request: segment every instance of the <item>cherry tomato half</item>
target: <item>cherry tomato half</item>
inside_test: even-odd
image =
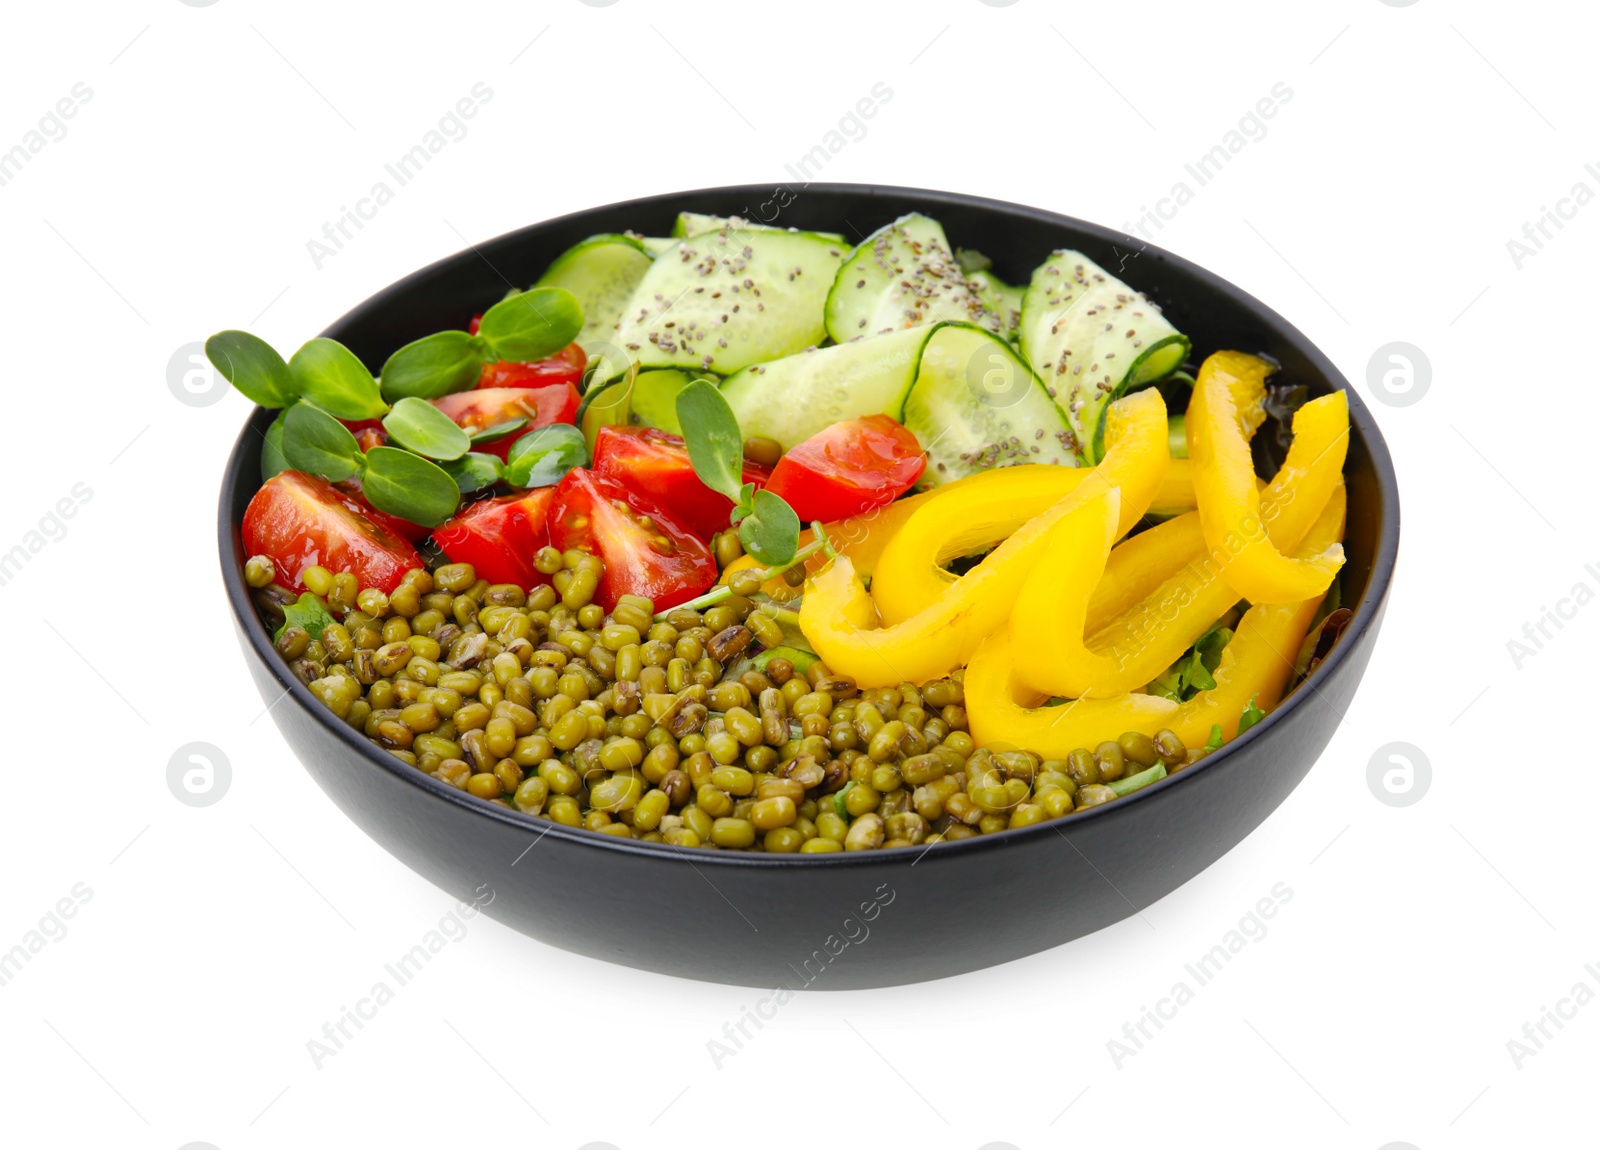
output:
[[[524,363],[509,361],[500,361],[485,364],[477,388],[526,387],[537,387],[560,383],[576,386],[580,384],[587,361],[584,351],[576,342],[554,355],[539,361]]]
[[[570,471],[559,483],[549,517],[551,544],[563,550],[574,548],[601,556],[605,568],[594,600],[610,611],[622,594],[631,594],[651,599],[657,611],[680,604],[711,588],[718,576],[717,562],[708,547],[660,505],[611,478],[580,468]]]
[[[471,563],[479,577],[494,583],[512,583],[524,589],[550,582],[550,576],[540,573],[533,564],[537,551],[550,543],[547,517],[557,488],[542,487],[511,495],[488,499],[471,504],[433,531],[433,539],[452,562]]]
[[[602,426],[595,442],[593,471],[622,481],[628,488],[671,510],[672,515],[694,534],[707,541],[718,532],[727,528],[733,501],[706,486],[694,472],[682,438],[656,429],[615,426]],[[745,461],[741,482],[764,486],[771,475],[765,467]]]
[[[339,421],[356,437],[359,449],[364,452],[374,447],[387,444],[387,436],[381,420],[372,419],[359,421],[343,420]]]
[[[833,424],[786,452],[774,468],[766,489],[786,500],[802,521],[831,521],[850,517],[892,501],[911,487],[923,473],[926,458],[915,436],[889,416],[877,414]]]
[[[503,388],[481,389],[447,395],[430,401],[459,425],[471,433],[518,418],[526,418],[529,422],[516,432],[489,443],[475,446],[474,450],[493,454],[504,460],[518,437],[532,429],[558,423],[573,423],[580,400],[578,392],[571,384],[555,384],[531,388]]]
[[[374,587],[386,593],[394,591],[405,571],[423,566],[412,544],[366,516],[362,505],[321,478],[290,470],[275,475],[260,488],[247,508],[240,531],[246,556],[266,555],[274,561],[277,582],[298,592],[305,589],[300,576],[311,565],[320,565],[335,573],[354,573],[362,588]]]

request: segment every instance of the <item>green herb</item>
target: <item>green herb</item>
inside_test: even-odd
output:
[[[388,409],[376,381],[357,357],[342,345],[332,340],[318,337],[309,341],[298,350],[288,364],[298,394],[337,418],[355,420],[380,418]]]
[[[1153,766],[1135,774],[1126,776],[1108,784],[1111,790],[1121,797],[1168,776],[1164,764],[1158,763]]]
[[[1146,687],[1147,693],[1161,696],[1177,702],[1185,702],[1199,692],[1215,688],[1216,684],[1213,673],[1220,664],[1223,650],[1233,636],[1233,631],[1221,625],[1215,625],[1200,637],[1193,647]]]
[[[469,452],[458,459],[440,464],[441,468],[454,479],[462,495],[469,494],[490,488],[503,477],[503,468],[500,458],[490,454]]]
[[[256,336],[237,330],[227,330],[215,334],[206,341],[205,350],[208,358],[220,374],[247,398],[264,407],[280,408],[292,403],[299,393],[289,366],[271,346]]]
[[[289,467],[337,482],[355,475],[362,467],[362,455],[354,435],[335,418],[309,403],[300,402],[286,410],[283,417],[282,454]]]
[[[539,287],[507,297],[484,313],[480,322],[479,335],[489,346],[498,359],[522,362],[531,362],[546,358],[563,349],[575,340],[583,327],[582,309],[575,296],[562,287]]]
[[[1244,708],[1241,717],[1236,733],[1236,737],[1243,734],[1265,717],[1265,712],[1257,706],[1258,696],[1252,696]]]
[[[1204,748],[1208,752],[1220,749],[1224,742],[1223,730],[1220,724],[1213,724],[1210,731],[1209,736]]]
[[[335,621],[321,598],[308,591],[301,594],[296,602],[284,607],[284,622],[275,634],[275,640],[288,626],[297,626],[305,630],[313,640],[319,639],[324,629]]]
[[[424,399],[408,396],[398,400],[383,420],[383,425],[390,438],[401,446],[420,455],[441,461],[456,460],[469,451],[472,442],[468,434],[438,408]]]
[[[741,516],[736,508],[739,539],[745,551],[762,563],[775,566],[791,564],[795,556],[800,528],[798,516],[785,500],[764,489],[753,491],[749,512]]]
[[[575,426],[564,424],[555,424],[528,432],[516,441],[509,450],[503,477],[514,486],[524,488],[553,485],[574,468],[584,466],[588,458],[585,437]]]
[[[503,421],[471,433],[470,439],[472,446],[481,446],[498,441],[525,428],[530,421],[525,417],[518,417]]]
[[[834,796],[833,805],[834,813],[840,818],[848,822],[850,818],[845,802],[846,795],[858,784],[853,780],[844,785]]]
[[[260,458],[260,463],[263,482],[282,471],[288,469],[289,465],[283,453],[283,428],[287,411],[279,412],[264,434]]]
[[[705,485],[739,503],[746,502],[742,490],[743,441],[737,420],[725,398],[714,384],[702,379],[691,380],[678,393],[674,403],[679,424],[683,428],[686,448],[695,473]]]
[[[472,388],[480,378],[488,352],[488,341],[459,330],[439,332],[407,344],[394,353],[383,366],[380,377],[382,395],[393,403],[404,397],[434,398]]]
[[[367,452],[361,479],[364,497],[377,509],[427,527],[436,527],[453,515],[460,501],[460,490],[455,479],[437,464],[402,449],[382,445]]]

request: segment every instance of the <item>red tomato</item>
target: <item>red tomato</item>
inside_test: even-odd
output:
[[[718,576],[717,562],[707,546],[655,502],[608,477],[580,468],[570,471],[559,484],[549,518],[551,543],[562,550],[576,548],[601,556],[605,567],[595,599],[609,611],[623,593],[650,598],[658,611],[680,604],[711,588]]]
[[[493,583],[512,583],[524,589],[550,582],[550,577],[539,572],[534,565],[535,552],[549,544],[547,517],[557,488],[543,487],[516,494],[474,502],[433,532],[433,539],[452,562],[471,563],[479,576]]]
[[[532,429],[558,423],[573,423],[580,400],[577,390],[571,384],[557,384],[531,388],[504,388],[480,389],[452,394],[430,401],[469,433],[520,417],[530,421],[523,428],[492,443],[478,446],[473,449],[506,458],[510,448],[521,435]]]
[[[478,334],[481,325],[482,313],[472,315],[468,328],[469,334],[475,336]]]
[[[888,416],[877,414],[833,424],[785,453],[774,469],[766,489],[786,500],[804,523],[816,519],[826,522],[846,518],[890,502],[915,484],[925,468],[925,456],[915,436]]]
[[[733,502],[701,482],[694,472],[682,438],[656,429],[615,426],[602,426],[595,442],[593,471],[623,481],[630,490],[641,493],[667,509],[694,534],[708,541],[716,532],[726,529]],[[745,461],[741,481],[761,487],[767,484],[770,474],[765,467]]]
[[[359,449],[364,452],[376,446],[384,446],[387,442],[387,435],[380,419],[358,421],[346,420],[339,421],[356,437]]]
[[[354,500],[363,514],[374,523],[391,531],[414,545],[430,534],[428,528],[376,509],[365,499],[359,479],[352,477],[334,485],[337,490]]]
[[[263,553],[274,561],[277,582],[298,591],[305,589],[300,577],[305,568],[318,564],[335,573],[351,572],[363,587],[374,587],[387,593],[394,590],[405,571],[423,566],[411,544],[368,517],[362,504],[320,478],[289,469],[270,478],[253,498],[245,514],[240,532],[247,557]]]
[[[581,381],[587,361],[584,351],[578,344],[574,343],[553,356],[531,363],[500,361],[485,364],[477,387],[481,389],[507,387],[537,387],[566,382],[576,387]]]

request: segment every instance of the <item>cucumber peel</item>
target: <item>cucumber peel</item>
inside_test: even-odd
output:
[[[625,305],[652,264],[653,256],[640,239],[620,234],[601,234],[586,239],[564,252],[550,265],[535,286],[559,286],[571,291],[581,306],[585,322],[577,340],[588,355],[598,352],[615,338],[615,327]]]

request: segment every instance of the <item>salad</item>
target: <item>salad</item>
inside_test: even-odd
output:
[[[278,412],[261,445],[262,484],[242,519],[243,574],[289,668],[334,715],[400,761],[487,802],[601,833],[686,847],[808,853],[932,845],[1068,817],[1180,772],[1254,726],[1327,654],[1352,614],[1339,606],[1348,413],[1342,392],[1309,399],[1264,356],[1220,348],[1202,357],[1151,301],[1078,251],[1048,252],[1025,286],[1002,281],[980,254],[953,247],[937,220],[909,214],[851,245],[843,237],[685,212],[669,236],[600,234],[561,254],[532,287],[394,352],[376,374],[335,340],[313,338],[287,359],[251,334],[225,330],[206,342],[211,362],[247,397]]]

